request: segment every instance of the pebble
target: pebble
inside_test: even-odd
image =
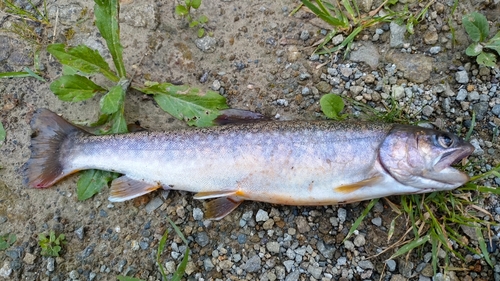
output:
[[[314,264],[309,264],[307,270],[312,276],[313,277],[318,280],[319,279],[321,278],[322,268],[318,266],[312,265]]]
[[[280,252],[280,246],[278,242],[272,241],[270,243],[269,241],[266,245],[267,250],[272,253],[276,253],[276,254]]]
[[[471,139],[470,142],[474,147],[475,149],[473,153],[473,155],[479,156],[484,154],[484,151],[481,147],[478,140],[476,139]]]
[[[500,117],[500,104],[496,104],[498,105],[493,106],[492,111],[492,113],[499,117]]]
[[[406,26],[397,24],[396,22],[391,22],[390,25],[390,32],[391,30],[390,39],[390,47],[393,48],[399,48],[403,46],[404,42],[404,36],[406,32]]]
[[[24,259],[23,257],[23,261],[27,264],[31,265],[35,263],[34,262],[36,258],[36,256],[30,253],[26,253]]]
[[[345,249],[350,251],[353,252],[355,251],[355,247],[354,243],[348,240],[347,239],[344,243],[344,245]]]
[[[376,217],[372,219],[371,222],[375,225],[380,227],[382,224],[382,219],[380,217]]]
[[[285,279],[285,281],[294,281],[299,280],[300,275],[300,271],[298,270],[294,270],[296,271],[292,271]]]
[[[149,214],[150,214],[158,208],[163,204],[163,200],[159,197],[154,197],[145,207],[145,211]]]
[[[433,46],[435,47],[431,47],[429,50],[430,53],[433,54],[437,54],[441,51],[441,47],[439,46]]]
[[[374,269],[374,266],[372,262],[368,260],[363,260],[359,262],[358,265],[360,267],[363,269]]]
[[[198,221],[202,220],[204,215],[203,211],[199,208],[194,208],[193,211],[193,216],[194,220]]]
[[[255,217],[257,223],[258,222],[264,222],[268,220],[269,218],[268,212],[265,211],[261,209],[259,209]]]
[[[309,31],[307,30],[303,30],[300,35],[300,39],[304,41],[308,40],[310,36]]]
[[[358,247],[364,246],[366,243],[365,236],[363,235],[357,235],[354,240],[353,243]]]
[[[464,101],[466,98],[468,94],[467,90],[463,89],[460,89],[457,94],[456,99],[458,101]]]
[[[332,44],[336,46],[337,45],[341,44],[344,40],[344,36],[341,34],[339,34],[335,36],[331,39]]]
[[[297,231],[300,233],[306,233],[310,231],[311,229],[305,217],[301,216],[298,216],[295,221],[297,226]]]
[[[209,238],[206,232],[199,232],[196,237],[195,240],[201,247],[205,247],[209,242]]]
[[[217,43],[216,39],[212,37],[208,36],[204,36],[206,37],[196,39],[195,42],[196,47],[200,49],[201,51],[206,52],[211,52],[215,51],[215,47]]]
[[[404,88],[405,87],[398,85],[393,85],[392,88],[391,94],[393,99],[397,100],[398,101],[405,97]]]
[[[309,87],[303,87],[301,92],[303,96],[310,95],[311,93],[311,89],[310,91]]]
[[[425,116],[429,117],[433,114],[434,110],[434,107],[433,107],[429,105],[425,105],[422,109],[422,114]]]
[[[70,279],[75,280],[77,280],[79,276],[79,273],[75,270],[71,270],[73,271],[70,271],[69,275]]]
[[[458,83],[463,84],[465,84],[469,82],[469,79],[468,74],[466,70],[462,70],[455,73],[455,79]]]
[[[241,266],[243,269],[250,273],[259,271],[261,268],[261,260],[259,256],[257,255],[255,255],[253,256],[247,260],[245,264]]]
[[[396,267],[397,265],[395,260],[389,259],[391,260],[388,260],[385,262],[388,268],[388,270],[392,272],[396,270]]]
[[[46,267],[49,272],[53,272],[55,269],[55,259],[53,257],[49,257],[48,259],[47,257],[47,267]]]
[[[345,257],[339,257],[337,260],[336,266],[343,266],[347,264],[347,258]]]
[[[207,271],[211,271],[214,267],[214,266],[210,258],[206,258],[203,263],[204,265],[205,270]]]
[[[345,221],[347,216],[347,212],[346,209],[342,208],[338,208],[337,213],[337,217],[339,221],[340,224],[343,224]]]

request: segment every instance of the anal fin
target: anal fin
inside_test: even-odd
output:
[[[240,205],[244,200],[237,197],[231,196],[226,197],[221,197],[213,200],[206,203],[206,209],[205,213],[206,219],[219,220],[223,218],[230,213]]]
[[[353,192],[363,187],[371,186],[376,184],[380,182],[382,180],[382,176],[378,175],[377,175],[370,178],[356,182],[351,184],[343,185],[336,187],[333,189],[337,192],[344,193],[344,194]]]
[[[152,184],[144,181],[132,179],[126,176],[122,176],[112,181],[110,191],[110,197],[107,199],[112,202],[121,202],[135,198],[143,195],[163,187],[159,184]]]
[[[199,192],[195,194],[193,198],[196,199],[200,200],[201,199],[209,199],[214,198],[225,197],[237,194],[237,191],[233,190],[229,190],[227,191],[222,191],[204,192]]]

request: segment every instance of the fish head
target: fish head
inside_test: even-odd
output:
[[[430,192],[437,190],[450,190],[458,187],[470,180],[468,175],[452,167],[451,165],[470,155],[474,151],[474,147],[469,143],[450,133],[420,127],[403,125],[395,125],[388,134],[379,148],[379,159],[380,163],[385,170],[400,183],[422,190],[416,193]]]

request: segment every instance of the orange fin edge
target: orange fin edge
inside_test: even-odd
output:
[[[355,191],[364,187],[371,186],[375,184],[380,182],[382,180],[382,176],[378,175],[377,175],[370,178],[354,183],[345,185],[341,185],[333,189],[337,192],[344,193],[344,194],[351,193]]]
[[[219,220],[225,217],[240,205],[244,200],[237,197],[231,196],[226,197],[221,197],[210,201],[205,204],[206,211],[205,212],[206,219],[215,220]]]
[[[151,192],[156,190],[162,187],[159,183],[154,184],[140,180],[132,179],[126,176],[122,176],[112,181],[110,191],[110,195],[108,200],[112,202],[121,202],[135,198]]]

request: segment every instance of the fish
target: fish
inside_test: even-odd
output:
[[[30,145],[31,156],[24,166],[24,184],[30,187],[43,188],[49,187],[70,174],[89,169],[96,169],[115,172],[123,175],[111,181],[109,201],[123,202],[159,189],[188,191],[195,193],[194,199],[211,199],[205,205],[205,218],[219,220],[230,213],[246,200],[250,200],[277,204],[311,206],[342,204],[394,195],[415,194],[454,189],[469,181],[469,175],[451,166],[473,153],[474,146],[453,134],[423,127],[399,124],[360,122],[337,122],[329,120],[303,121],[248,121],[234,124],[227,118],[226,125],[202,128],[189,128],[160,132],[142,131],[131,133],[108,135],[94,135],[71,123],[47,109],[38,109],[34,114],[30,124],[33,132]]]

